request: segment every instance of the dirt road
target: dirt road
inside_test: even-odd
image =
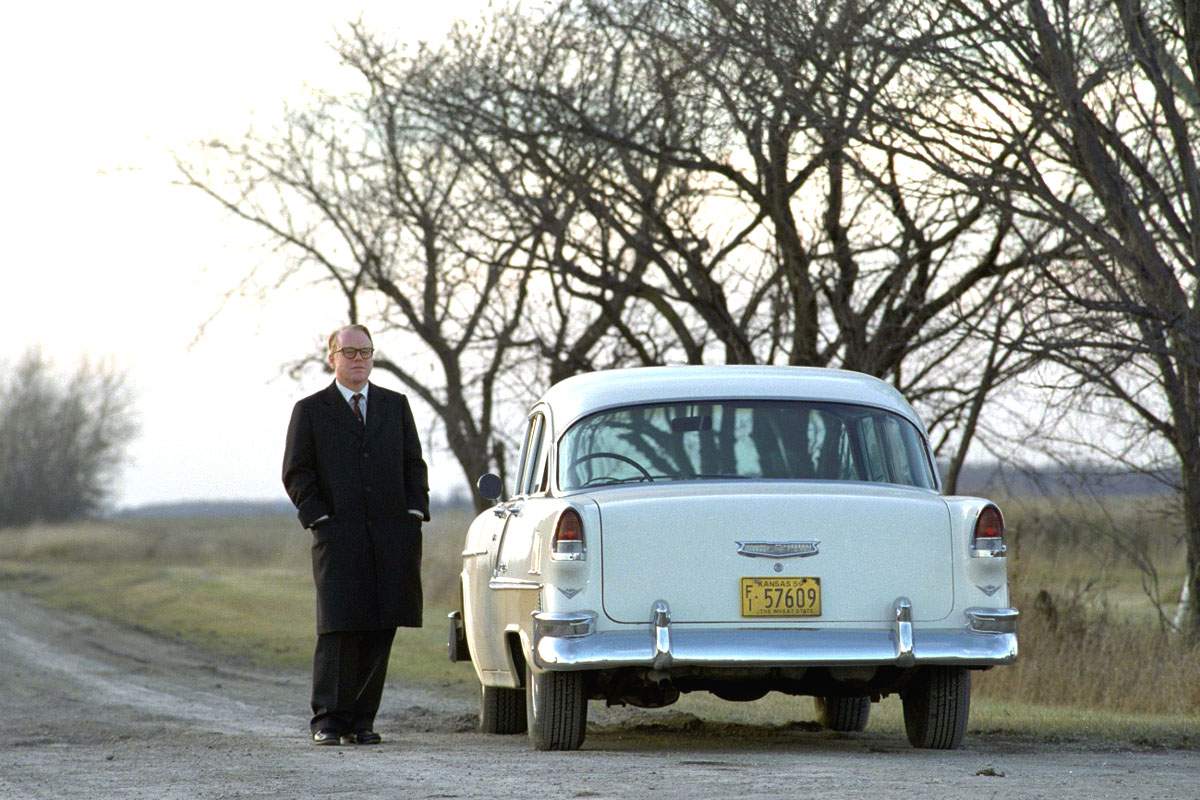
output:
[[[422,798],[589,797],[696,797],[913,798],[1200,798],[1200,753],[1192,751],[1135,751],[1042,743],[991,736],[972,736],[963,750],[950,753],[913,751],[894,735],[841,736],[807,729],[756,730],[733,738],[727,729],[684,721],[662,724],[663,712],[610,712],[593,703],[597,719],[580,753],[537,753],[522,738],[474,734],[474,703],[421,690],[388,689],[377,726],[387,742],[372,748],[314,748],[306,742],[306,674],[276,674],[228,663],[195,648],[83,616],[48,610],[24,595],[0,591],[0,695],[7,700],[0,745],[0,798],[224,798],[337,796]]]

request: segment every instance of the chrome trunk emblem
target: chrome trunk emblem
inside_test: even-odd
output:
[[[977,589],[978,588],[986,595],[990,597],[996,593],[1001,587],[997,585],[986,585],[988,586],[977,585]]]
[[[581,589],[571,588],[557,587],[560,592],[569,599],[572,598],[581,591]]]
[[[752,557],[774,558],[778,559],[811,556],[818,554],[819,540],[801,540],[799,541],[777,541],[773,542],[765,541],[737,541],[737,554],[741,556]]]

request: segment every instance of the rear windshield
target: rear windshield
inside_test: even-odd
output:
[[[591,415],[575,423],[560,441],[558,457],[559,483],[563,490],[624,483],[718,479],[763,479],[879,482],[933,489],[935,482],[921,437],[911,422],[883,410],[846,404],[794,401],[737,401],[642,405],[612,409]]]

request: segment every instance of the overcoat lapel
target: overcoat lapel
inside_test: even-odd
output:
[[[384,417],[390,412],[389,403],[385,402],[385,395],[381,392],[376,391],[368,393],[368,404],[366,418],[365,435],[368,441],[374,437],[383,428]],[[350,414],[353,418],[353,410]]]
[[[363,436],[363,426],[359,421],[334,382],[324,392],[323,399],[330,408],[331,413],[338,421],[340,425],[356,435]],[[368,409],[368,419],[370,416],[371,409]]]

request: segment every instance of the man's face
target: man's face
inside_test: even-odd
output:
[[[359,330],[342,330],[337,337],[337,348],[328,358],[338,381],[344,386],[353,390],[359,390],[366,384],[373,365],[373,358],[349,357],[340,352],[343,348],[373,348],[371,340]]]

